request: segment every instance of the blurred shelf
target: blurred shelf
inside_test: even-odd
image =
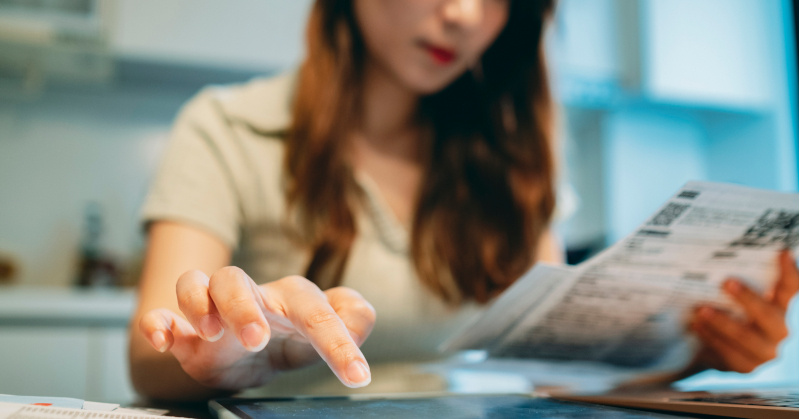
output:
[[[0,326],[62,326],[81,327],[86,326],[109,327],[126,327],[134,310],[136,298],[134,289],[108,289],[86,290],[74,288],[33,287],[17,286],[0,286]]]

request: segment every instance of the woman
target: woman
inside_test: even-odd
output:
[[[346,387],[362,387],[371,382],[368,360],[425,358],[448,332],[537,261],[560,261],[560,251],[547,228],[555,206],[551,106],[542,51],[542,29],[553,6],[546,0],[320,0],[314,5],[308,28],[308,56],[298,73],[230,88],[206,89],[185,107],[175,126],[169,151],[144,209],[149,236],[139,304],[131,334],[131,370],[135,386],[143,395],[165,399],[203,398],[268,383],[280,373],[323,360]],[[693,324],[705,345],[697,365],[746,371],[768,359],[785,333],[782,311],[798,287],[792,260],[782,257],[783,279],[768,299],[740,287],[731,288],[753,321],[745,324],[718,312],[701,310]],[[360,349],[376,323],[381,318],[369,342]]]

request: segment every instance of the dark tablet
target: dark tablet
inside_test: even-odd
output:
[[[568,402],[517,394],[469,395],[443,395],[427,396],[413,395],[330,397],[314,397],[247,399],[217,399],[208,403],[213,414],[220,419],[313,418],[378,418],[383,419],[406,418],[433,418],[438,419],[461,418],[528,418],[532,417],[565,418],[612,418],[616,419],[673,417],[655,413],[644,412],[573,402]]]

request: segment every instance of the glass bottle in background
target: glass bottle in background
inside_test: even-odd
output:
[[[98,202],[89,202],[85,210],[83,231],[77,277],[75,283],[82,287],[119,286],[120,271],[116,262],[106,250],[103,242],[104,232],[102,209]]]

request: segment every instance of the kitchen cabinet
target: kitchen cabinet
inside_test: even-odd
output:
[[[770,81],[781,58],[774,56],[778,48],[767,48],[774,40],[773,32],[782,25],[775,14],[780,12],[780,1],[765,2],[760,0],[643,0],[641,6],[643,90],[654,101],[689,102],[728,108],[735,107],[758,109],[770,103],[774,88]]]
[[[302,54],[305,24],[311,0],[234,0],[221,2],[216,0],[114,0],[112,4],[109,40],[111,50],[119,57],[142,60],[262,71],[280,69],[299,63]]]
[[[784,42],[782,15],[787,7],[778,1],[737,0],[564,0],[559,2],[549,43],[549,53],[560,98],[570,105],[611,106],[626,102],[645,101],[649,103],[673,104],[738,111],[761,110],[770,104],[777,92],[774,80],[784,69],[783,49],[765,47]]]
[[[134,306],[134,295],[132,291],[83,291],[65,288],[1,287],[0,292],[0,376],[0,393],[8,394],[70,397],[94,401],[129,403],[136,398],[130,383],[127,359],[127,325]]]
[[[568,171],[584,208],[591,208],[592,216],[577,212],[582,219],[566,236],[580,242],[592,242],[586,226],[595,226],[593,235],[610,243],[629,233],[668,195],[688,180],[697,179],[735,183],[768,189],[797,190],[797,110],[786,105],[796,102],[796,64],[795,31],[790,1],[732,0],[564,0],[559,2],[549,50],[558,100],[565,106]],[[600,167],[585,162],[600,160]],[[605,220],[597,220],[603,212]]]

